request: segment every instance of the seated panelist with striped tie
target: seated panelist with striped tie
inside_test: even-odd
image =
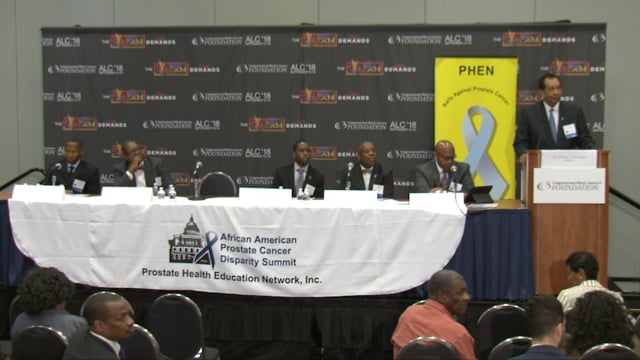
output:
[[[311,155],[311,149],[309,144],[304,140],[299,140],[294,143],[292,150],[292,154],[294,162],[276,169],[273,183],[273,187],[291,188],[292,192],[292,197],[295,197],[300,189],[307,192],[310,196],[321,199],[324,195],[324,177],[322,173],[310,165]]]
[[[100,178],[100,172],[98,167],[82,159],[83,151],[83,142],[77,138],[73,138],[66,141],[64,147],[64,158],[50,165],[42,184],[49,185],[64,185],[67,193],[86,194],[100,194],[101,189]]]
[[[527,150],[544,149],[595,149],[595,143],[589,131],[583,110],[578,106],[568,102],[561,101],[562,93],[561,81],[558,75],[551,73],[545,73],[538,79],[539,96],[542,100],[534,105],[525,107],[518,113],[515,138],[513,146],[520,163],[524,163]]]
[[[455,191],[462,192],[466,194],[475,186],[470,171],[470,167],[467,163],[455,161],[455,150],[453,144],[448,140],[441,140],[435,145],[434,158],[425,163],[418,165],[415,170],[415,192],[434,192]]]
[[[393,174],[392,170],[384,172],[382,165],[377,160],[377,152],[374,143],[370,141],[363,141],[358,147],[357,151],[358,155],[358,162],[354,165],[351,163],[341,171],[339,179],[339,188],[343,190],[370,190],[382,192],[384,198],[393,198],[394,193]]]

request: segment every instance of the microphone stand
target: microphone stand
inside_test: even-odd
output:
[[[49,174],[51,175],[51,184],[52,186],[56,186],[57,182],[57,178],[55,174],[59,171],[60,171],[62,167],[60,164],[61,163],[57,163],[50,167],[48,173]]]
[[[201,181],[199,174],[198,169],[194,172],[194,179],[193,177],[192,182],[194,185],[194,194],[191,200],[197,201],[204,200],[200,195],[202,179]]]
[[[350,167],[349,166],[347,174],[347,178],[345,186],[345,190],[350,190],[351,188],[351,172],[352,168]]]
[[[460,207],[458,203],[458,193],[457,184],[455,180],[455,176],[457,169],[457,168],[453,170],[450,170],[450,175],[449,173],[450,178],[449,191],[453,190],[455,203],[461,213],[466,216],[469,213],[464,211]],[[462,192],[462,188],[461,191],[459,192]]]

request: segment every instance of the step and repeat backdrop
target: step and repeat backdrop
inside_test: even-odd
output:
[[[336,177],[348,162],[355,162],[357,145],[366,139],[375,142],[379,161],[387,169],[394,169],[395,198],[407,198],[414,184],[412,172],[416,165],[431,159],[434,141],[434,66],[436,58],[517,58],[517,94],[507,94],[516,99],[516,109],[538,102],[537,77],[550,70],[563,76],[563,100],[581,105],[598,146],[602,146],[604,126],[604,95],[606,24],[550,24],[370,26],[226,27],[188,28],[46,28],[42,29],[45,149],[45,164],[54,164],[63,154],[64,141],[75,136],[84,141],[84,158],[100,167],[102,186],[114,185],[113,166],[121,160],[121,144],[131,138],[144,146],[149,156],[162,158],[181,196],[193,194],[192,175],[197,161],[203,162],[203,171],[225,171],[241,186],[270,188],[275,168],[292,162],[291,145],[299,139],[306,139],[312,147],[312,164],[325,174],[327,189],[337,188]],[[455,143],[457,152],[469,156],[469,149],[479,149],[464,143]],[[511,144],[514,135],[497,132],[501,144]],[[500,197],[513,195],[511,178]],[[500,120],[514,128],[515,113]],[[513,177],[513,170],[501,177]],[[462,118],[468,109],[459,109]],[[503,152],[514,151],[508,145]]]

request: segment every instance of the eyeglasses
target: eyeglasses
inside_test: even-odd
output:
[[[436,153],[436,157],[437,156],[443,160],[447,161],[451,161],[455,160],[456,156],[455,155],[451,156],[444,156],[440,154]]]

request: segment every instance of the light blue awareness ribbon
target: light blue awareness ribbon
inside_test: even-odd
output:
[[[492,198],[496,199],[500,199],[506,190],[507,183],[498,171],[495,165],[487,152],[490,143],[496,126],[496,122],[492,114],[485,108],[477,105],[473,106],[468,109],[462,124],[462,131],[469,153],[464,161],[470,165],[470,171],[472,175],[477,171],[484,183],[493,185],[491,193]],[[481,115],[482,119],[479,131],[477,133],[470,118],[475,115]]]
[[[216,233],[211,231],[206,233],[205,237],[206,239],[207,245],[203,248],[194,256],[193,263],[197,263],[201,258],[208,254],[212,268],[214,268],[215,264],[215,260],[212,247],[218,241],[218,237]]]

